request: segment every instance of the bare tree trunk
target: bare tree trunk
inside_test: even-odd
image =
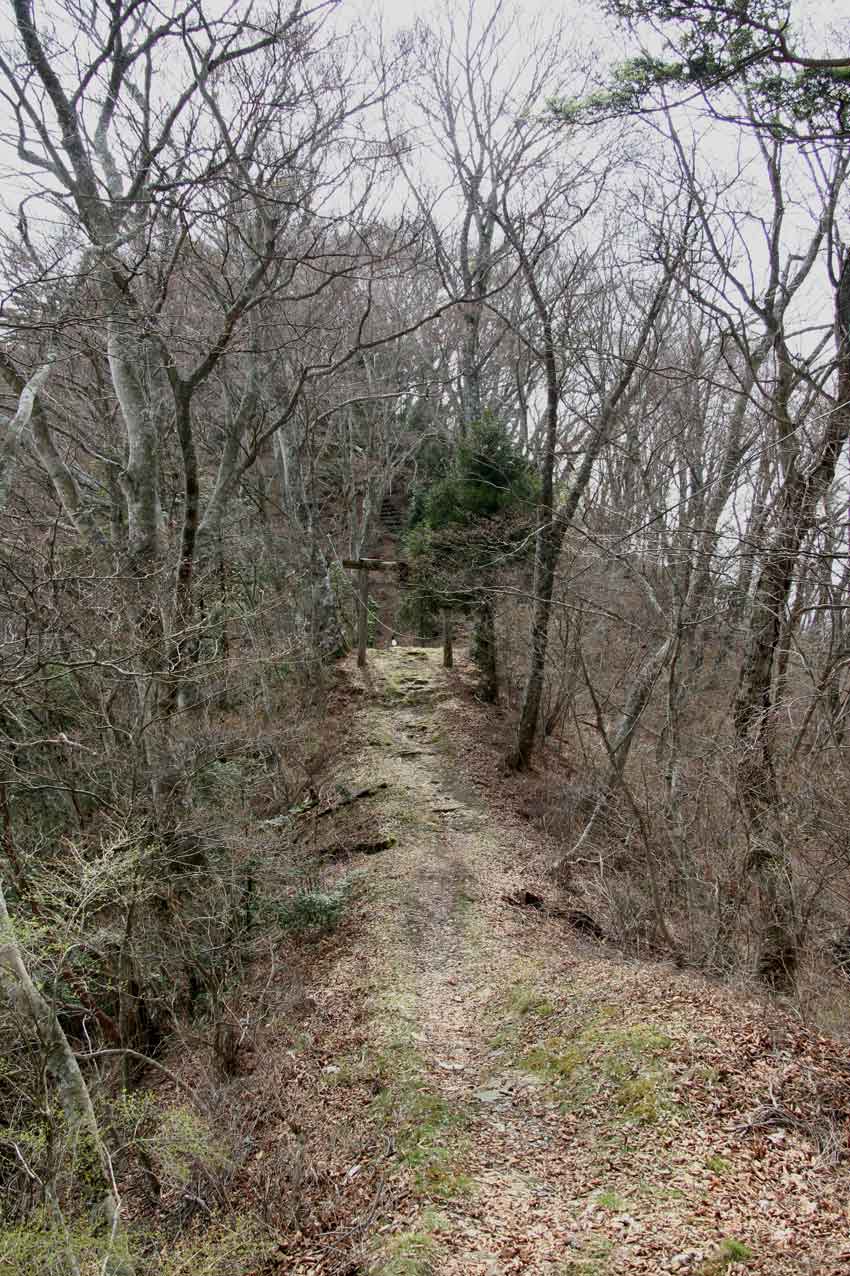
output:
[[[730,424],[722,458],[710,501],[706,505],[702,503],[697,516],[686,516],[699,527],[689,544],[686,537],[677,547],[676,556],[683,558],[687,574],[684,585],[685,597],[667,636],[643,662],[627,694],[623,711],[612,733],[610,755],[617,775],[622,777],[640,720],[649,702],[657,680],[684,643],[690,655],[690,673],[697,669],[701,656],[692,643],[698,620],[712,585],[712,570],[720,534],[720,522],[735,483],[739,465],[747,449],[744,433],[745,414],[758,369],[769,351],[769,341],[764,341],[756,351],[748,368]],[[678,693],[670,689],[671,731],[675,734],[673,720],[678,716],[681,687]],[[646,588],[657,616],[663,620],[664,612],[648,582]],[[668,760],[668,771],[672,771],[675,762],[671,756]]]
[[[675,631],[667,637],[643,663],[631,687],[622,713],[610,738],[610,758],[617,777],[623,775],[638,723],[650,699],[656,683],[676,649],[678,637]]]
[[[305,565],[309,593],[306,621],[310,645],[322,661],[331,661],[346,652],[348,644],[341,622],[337,593],[328,560],[321,546],[314,505],[310,493],[312,482],[311,476],[313,459],[309,455],[306,467],[304,451],[310,445],[293,437],[296,417],[292,413],[276,432],[273,441],[282,505],[305,550]],[[358,597],[362,583],[358,581]],[[358,611],[358,635],[360,623]],[[206,524],[206,517],[201,532]]]
[[[481,322],[480,307],[475,307],[475,303],[465,303],[469,310],[463,316],[463,330],[461,340],[461,400],[460,437],[465,438],[471,426],[481,420],[482,410],[481,400],[480,343],[479,335]]]
[[[531,264],[519,245],[515,244],[531,292],[543,324],[547,401],[545,442],[541,468],[541,492],[538,507],[531,632],[531,655],[515,745],[506,761],[510,769],[525,770],[530,765],[539,718],[543,687],[551,605],[558,560],[565,535],[589,483],[597,459],[608,441],[622,400],[629,388],[666,302],[672,281],[672,270],[667,268],[642,324],[637,340],[614,387],[603,405],[579,470],[563,505],[555,511],[553,502],[558,430],[559,389],[551,320],[534,278]]]
[[[761,979],[777,988],[790,988],[796,975],[798,939],[791,855],[782,827],[780,791],[771,749],[771,724],[773,669],[784,616],[802,543],[812,528],[819,504],[833,480],[840,454],[850,432],[850,253],[843,262],[836,293],[837,404],[831,409],[817,459],[806,471],[791,465],[778,497],[775,530],[764,552],[763,565],[754,594],[748,644],[734,708],[734,725],[738,752],[737,777],[740,802],[750,824],[751,842],[747,868],[759,887],[763,930],[757,968]]]
[[[73,1152],[88,1187],[93,1175],[104,1220],[109,1230],[107,1258],[103,1270],[116,1276],[124,1276],[132,1271],[131,1263],[121,1254],[122,1231],[119,1200],[110,1157],[100,1132],[89,1092],[76,1059],[54,1010],[41,994],[27,971],[9,916],[4,895],[0,885],[0,983],[14,1008],[38,1035],[46,1054],[46,1071],[55,1083]]]
[[[541,706],[548,638],[550,608],[558,559],[568,523],[554,518],[549,507],[547,524],[539,528],[537,536],[533,589],[534,597],[531,626],[531,651],[515,745],[507,760],[508,766],[517,770],[526,770],[530,766]],[[576,508],[581,493],[577,493]]]
[[[37,403],[37,396],[43,388],[50,374],[55,357],[51,355],[45,363],[40,366],[26,384],[20,388],[18,407],[12,419],[8,422],[0,439],[0,510],[4,509],[13,485],[17,467],[22,436],[30,421]]]
[[[141,374],[146,362],[145,346],[138,333],[138,319],[127,302],[117,301],[108,321],[107,347],[112,381],[121,410],[128,441],[127,461],[121,479],[128,511],[128,547],[132,559],[140,562],[159,559],[161,547],[162,513],[159,488],[159,434],[155,417],[141,380]]]
[[[338,602],[330,565],[321,551],[317,550],[313,577],[311,607],[311,645],[322,661],[331,661],[344,654],[349,647],[340,622]]]
[[[197,453],[193,435],[191,415],[191,396],[186,386],[174,383],[176,428],[183,464],[184,495],[182,524],[169,636],[169,686],[167,692],[168,704],[184,707],[190,698],[189,681],[191,668],[196,663],[198,647],[197,638],[192,631],[195,614],[194,585],[197,541],[200,515],[200,494]]]
[[[486,597],[479,606],[473,636],[472,657],[479,671],[480,679],[478,686],[478,694],[485,703],[497,703],[499,696],[499,686],[495,628],[492,601]]]
[[[227,409],[224,443],[217,470],[215,482],[198,529],[198,542],[201,555],[206,546],[214,544],[220,536],[224,518],[232,498],[237,489],[245,463],[242,459],[241,446],[245,433],[257,410],[260,397],[260,380],[258,368],[251,367],[248,384],[238,409],[235,413]],[[277,431],[273,437],[277,446],[278,436]]]
[[[29,420],[34,448],[50,479],[69,518],[80,535],[94,545],[104,547],[107,542],[89,510],[84,507],[77,482],[55,447],[41,400],[35,396]],[[31,390],[39,374],[53,366],[53,357],[27,382],[18,372],[13,362],[4,351],[0,350],[0,374],[19,398],[19,408],[14,420],[18,419],[27,392]],[[0,510],[4,507],[11,484],[11,475],[8,470],[7,447],[16,447],[28,422],[19,420],[18,441],[12,445],[13,421],[6,428],[6,436],[0,443]],[[44,386],[43,380],[38,388],[39,393]]]

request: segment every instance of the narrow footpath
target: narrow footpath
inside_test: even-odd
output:
[[[613,1276],[617,1273],[815,1273],[832,1276],[850,1272],[847,1140],[828,1110],[835,1097],[835,1061],[826,1043],[759,1005],[664,964],[636,963],[577,934],[557,908],[523,907],[528,883],[545,883],[545,848],[526,822],[494,809],[465,774],[462,739],[452,727],[463,713],[461,676],[441,669],[439,651],[402,648],[372,653],[357,711],[360,752],[347,773],[350,786],[387,784],[373,804],[377,833],[393,841],[390,849],[362,860],[366,940],[335,969],[337,988],[356,979],[367,991],[368,1027],[361,1050],[329,1070],[336,1085],[354,1076],[375,1078],[366,1119],[383,1131],[393,1189],[374,1210],[362,1271],[377,1276],[543,1276]],[[556,888],[549,882],[545,900],[556,903]]]

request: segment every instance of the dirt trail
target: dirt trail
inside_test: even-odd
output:
[[[522,822],[491,811],[464,775],[456,741],[447,728],[458,694],[457,679],[440,669],[440,652],[402,648],[372,654],[360,716],[362,751],[352,774],[354,783],[389,782],[377,818],[396,845],[367,863],[371,1058],[360,1063],[377,1075],[375,1109],[394,1148],[400,1203],[393,1218],[376,1219],[367,1271],[384,1276],[505,1276],[509,1273],[590,1276],[628,1272],[694,1272],[835,1273],[848,1270],[841,1229],[846,1225],[847,1171],[820,1167],[810,1140],[784,1135],[755,1151],[734,1129],[739,1084],[752,1054],[722,1042],[731,1020],[727,996],[666,968],[630,965],[583,943],[562,920],[514,907],[505,898],[528,883],[529,865],[540,849]],[[747,1041],[757,1029],[740,1009],[736,1023]]]
[[[548,1272],[564,1271],[564,1233],[572,1230],[570,1204],[541,1173],[540,1158],[557,1131],[516,1100],[532,1079],[502,1068],[504,1050],[492,1042],[498,1031],[498,1012],[509,980],[527,960],[528,934],[522,922],[506,927],[504,896],[520,885],[510,866],[516,855],[515,830],[495,827],[488,813],[457,771],[442,734],[441,713],[450,695],[435,650],[400,649],[375,656],[371,671],[376,691],[386,703],[366,714],[373,741],[382,729],[386,739],[370,747],[380,753],[380,776],[389,780],[401,833],[391,872],[397,876],[400,925],[378,936],[382,956],[404,987],[404,1011],[420,1066],[419,1084],[445,1100],[449,1113],[457,1113],[463,1131],[458,1135],[450,1118],[441,1122],[446,1144],[459,1143],[453,1159],[460,1163],[457,1200],[440,1191],[439,1219],[428,1224],[433,1236],[419,1245],[422,1270],[491,1275],[513,1270]],[[416,1259],[417,1246],[414,1240],[407,1258]]]

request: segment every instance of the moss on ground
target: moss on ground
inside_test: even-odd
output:
[[[521,980],[510,989],[507,1000],[508,1010],[519,1017],[532,1016],[547,1018],[555,1014],[555,1007],[548,997],[537,990],[532,984]]]
[[[430,1086],[424,1061],[414,1039],[418,1024],[415,1015],[415,1000],[402,984],[380,998],[383,1041],[373,1055],[373,1066],[382,1086],[373,1106],[377,1118],[392,1130],[399,1160],[409,1170],[413,1189],[423,1200],[448,1200],[467,1191],[468,1181],[458,1168],[463,1146],[463,1131],[470,1118],[465,1110],[447,1100]]]
[[[533,964],[526,962],[517,970],[497,1008],[499,1028],[490,1038],[491,1048],[507,1056],[513,1065],[555,1088],[571,1111],[603,1099],[627,1122],[654,1123],[673,1110],[672,1077],[664,1059],[675,1043],[651,1024],[622,1025],[620,1008],[604,1004],[577,1005],[573,1000],[560,1005],[542,988]]]
[[[398,966],[393,969],[391,984],[376,996],[374,1021],[376,1045],[359,1059],[358,1068],[366,1069],[379,1090],[371,1107],[373,1119],[392,1136],[398,1164],[405,1169],[412,1194],[422,1202],[422,1214],[412,1229],[395,1237],[384,1250],[376,1270],[382,1276],[430,1276],[440,1271],[438,1235],[443,1221],[433,1206],[467,1195],[472,1185],[462,1169],[469,1112],[437,1092],[429,1082],[426,1065],[415,1039],[419,1025],[416,1014],[416,1000],[407,971]]]
[[[627,1118],[644,1122],[655,1122],[671,1107],[670,1080],[662,1058],[672,1045],[672,1040],[649,1025],[616,1026],[603,1019],[590,1024],[574,1036],[552,1035],[541,1039],[519,1054],[519,1066],[545,1080],[563,1092],[573,1107],[597,1100],[604,1091],[613,1105]]]
[[[445,1223],[440,1215],[431,1210],[424,1210],[417,1227],[395,1236],[390,1243],[383,1259],[376,1270],[376,1276],[435,1276],[439,1269],[439,1244],[438,1235]]]
[[[603,1189],[597,1193],[595,1200],[598,1205],[607,1210],[617,1213],[622,1213],[627,1207],[627,1200],[615,1189]]]
[[[579,1251],[570,1257],[558,1271],[558,1276],[607,1276],[615,1270],[611,1265],[612,1255],[614,1247],[613,1242],[603,1237],[594,1236],[588,1239]]]
[[[724,1238],[719,1244],[716,1252],[699,1267],[697,1276],[720,1276],[728,1271],[734,1265],[737,1270],[745,1268],[754,1257],[753,1251],[744,1243],[734,1238]]]
[[[368,1074],[379,1090],[371,1107],[374,1119],[392,1133],[398,1161],[408,1170],[412,1191],[425,1202],[446,1201],[467,1193],[470,1182],[460,1169],[469,1114],[465,1108],[448,1100],[434,1089],[429,1081],[426,1065],[415,1039],[419,1025],[416,1015],[416,1000],[404,970],[396,966],[391,985],[376,996],[374,1022],[376,1045],[359,1059],[356,1066],[361,1075]]]

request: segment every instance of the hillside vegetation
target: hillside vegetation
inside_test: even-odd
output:
[[[787,0],[611,3],[524,13],[504,0],[449,1],[400,24],[395,8],[361,19],[333,0],[235,4],[13,0],[0,43],[4,155],[0,375],[0,1266],[27,1276],[331,1272],[337,1274],[842,1271],[850,901],[850,519],[850,88],[847,19],[801,25]]]

